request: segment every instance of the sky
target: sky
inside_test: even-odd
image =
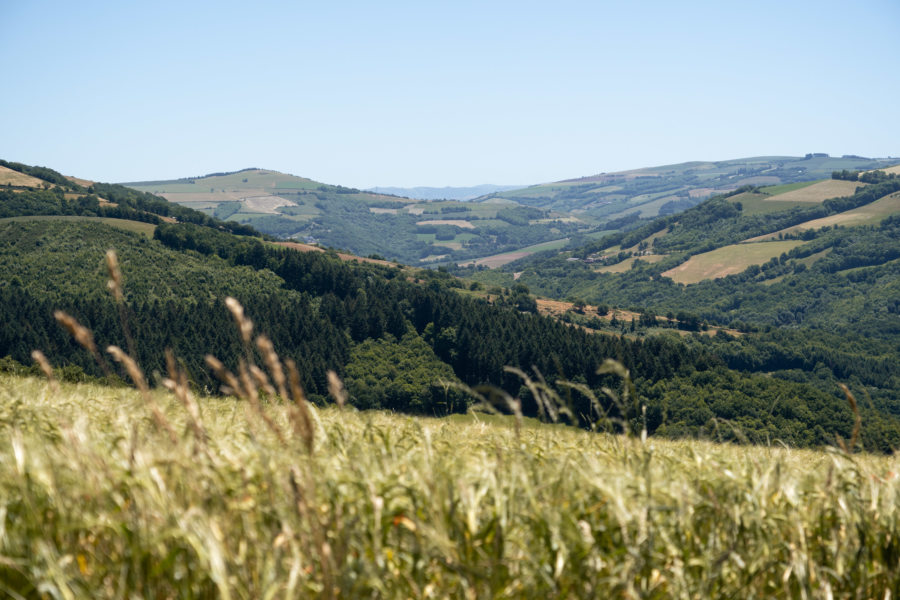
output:
[[[721,160],[759,155],[852,154],[875,157],[900,156],[900,74],[900,0],[829,1],[519,1],[245,2],[32,1],[0,0],[0,159],[51,167],[68,175],[109,182],[169,179],[259,166],[350,187],[532,184],[621,170],[699,160]]]

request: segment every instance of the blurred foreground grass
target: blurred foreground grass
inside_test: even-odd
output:
[[[564,597],[603,598],[888,598],[900,588],[897,461],[888,457],[640,439],[589,433],[566,427],[534,425],[517,430],[501,418],[435,420],[331,408],[311,411],[312,436],[297,436],[287,406],[219,398],[199,398],[193,418],[173,394],[152,393],[174,435],[161,426],[137,390],[64,384],[57,390],[43,380],[0,376],[0,598],[287,598],[291,597],[482,598]]]

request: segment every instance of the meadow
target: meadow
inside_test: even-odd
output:
[[[712,251],[692,256],[685,262],[667,271],[663,272],[662,276],[669,277],[678,283],[688,284],[695,283],[708,279],[720,278],[730,274],[740,273],[752,265],[760,265],[804,243],[793,239],[792,241],[775,241],[748,243],[723,246]]]
[[[895,459],[833,451],[820,452],[641,438],[480,414],[444,419],[414,418],[382,412],[363,412],[267,398],[194,397],[176,377],[168,383],[175,394],[5,376],[0,376],[0,594],[13,598],[121,598],[444,597],[769,598],[830,597],[887,598],[900,584],[900,487]]]

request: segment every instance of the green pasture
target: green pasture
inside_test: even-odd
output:
[[[739,273],[743,271],[752,265],[760,265],[804,243],[800,240],[761,242],[736,244],[722,247],[712,251],[692,256],[684,263],[661,274],[672,279],[677,283],[689,284],[696,283],[708,279],[713,279]]]

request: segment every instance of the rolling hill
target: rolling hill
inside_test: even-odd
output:
[[[410,264],[439,265],[466,263],[498,265],[552,247],[582,243],[660,215],[679,213],[712,195],[731,191],[743,186],[780,185],[802,183],[829,176],[833,170],[861,170],[885,165],[883,160],[854,157],[834,158],[818,155],[803,157],[758,157],[715,162],[695,162],[610,173],[523,188],[496,191],[468,201],[476,189],[465,190],[467,201],[433,199],[448,195],[451,188],[359,190],[316,182],[310,179],[269,170],[253,169],[173,180],[124,183],[133,189],[158,195],[222,220],[249,225],[264,233],[286,239],[344,249],[356,255],[381,257]],[[428,198],[421,201],[402,197],[406,192]]]
[[[777,156],[755,157],[712,162],[699,161],[594,175],[492,194],[481,199],[506,199],[525,205],[572,213],[580,217],[600,222],[619,218],[636,213],[645,218],[676,213],[690,207],[711,196],[730,192],[744,186],[771,186],[816,180],[829,177],[834,170],[860,170],[873,169],[892,164],[891,159],[870,159],[859,157],[834,158],[820,154],[810,154],[804,157]]]
[[[520,185],[504,185],[482,184],[482,185],[462,187],[449,186],[441,187],[420,186],[414,187],[385,187],[381,186],[368,189],[368,191],[380,194],[387,194],[419,200],[458,200],[463,201],[472,200],[492,193],[524,188]]]
[[[571,249],[550,251],[520,260],[496,270],[456,269],[487,285],[524,285],[541,295],[632,311],[642,316],[637,320],[620,320],[616,324],[589,314],[569,313],[571,323],[614,332],[648,335],[670,328],[699,331],[711,327],[728,327],[751,335],[738,337],[714,336],[702,342],[735,369],[761,369],[777,377],[815,382],[824,389],[844,381],[865,381],[865,393],[894,412],[900,408],[900,354],[900,178],[888,171],[860,175],[861,181],[823,181],[811,184],[752,188],[713,198],[678,215],[657,218],[631,231],[611,235],[590,244]]]
[[[81,214],[69,214],[74,205],[52,189],[0,190],[0,207],[19,212],[0,222],[0,353],[0,371],[30,372],[31,351],[41,349],[65,380],[96,378],[115,383],[134,376],[118,370],[102,350],[113,344],[129,350],[153,382],[168,371],[165,349],[172,349],[196,389],[217,390],[216,370],[204,356],[213,353],[227,370],[238,373],[263,359],[234,325],[224,297],[236,298],[259,331],[298,366],[298,380],[312,401],[328,403],[330,369],[343,378],[347,401],[358,407],[438,416],[466,410],[475,398],[462,392],[460,386],[476,387],[506,410],[513,406],[527,416],[548,418],[543,386],[564,398],[565,411],[553,414],[571,424],[588,427],[603,413],[620,426],[668,437],[698,436],[762,443],[775,437],[791,445],[820,446],[851,435],[853,413],[833,383],[839,377],[849,382],[855,394],[872,400],[860,408],[863,415],[862,446],[884,452],[900,445],[900,410],[896,405],[896,355],[887,350],[890,340],[853,346],[810,334],[780,341],[752,333],[734,336],[723,328],[711,336],[691,336],[701,325],[689,314],[679,314],[662,323],[645,314],[630,317],[631,332],[613,330],[630,312],[615,309],[607,320],[572,310],[546,318],[524,284],[484,291],[445,272],[424,269],[417,272],[377,261],[344,261],[333,251],[300,251],[249,235],[234,235],[229,224],[137,191],[96,183],[90,186],[116,202],[122,217],[137,215],[154,227],[153,235],[114,226],[89,213],[98,207],[87,201]],[[83,349],[53,318],[60,309],[91,330],[98,350]],[[105,254],[115,248],[124,283],[120,302],[108,295]],[[843,248],[833,250],[827,257],[860,267]],[[622,376],[633,406],[602,390],[621,389]],[[147,209],[173,209],[179,216],[169,223]],[[630,372],[598,369],[608,357],[616,360]],[[867,294],[874,306],[896,290],[885,288],[884,294]],[[655,238],[658,242],[679,237],[671,233]]]
[[[410,264],[431,264],[480,257],[564,238],[571,233],[589,228],[588,223],[551,211],[518,206],[502,199],[475,203],[458,201],[423,201],[324,184],[300,177],[263,169],[247,169],[241,171],[167,181],[135,182],[124,184],[134,189],[162,196],[173,202],[231,222],[246,224],[270,235],[347,250],[357,255],[381,257]]]

